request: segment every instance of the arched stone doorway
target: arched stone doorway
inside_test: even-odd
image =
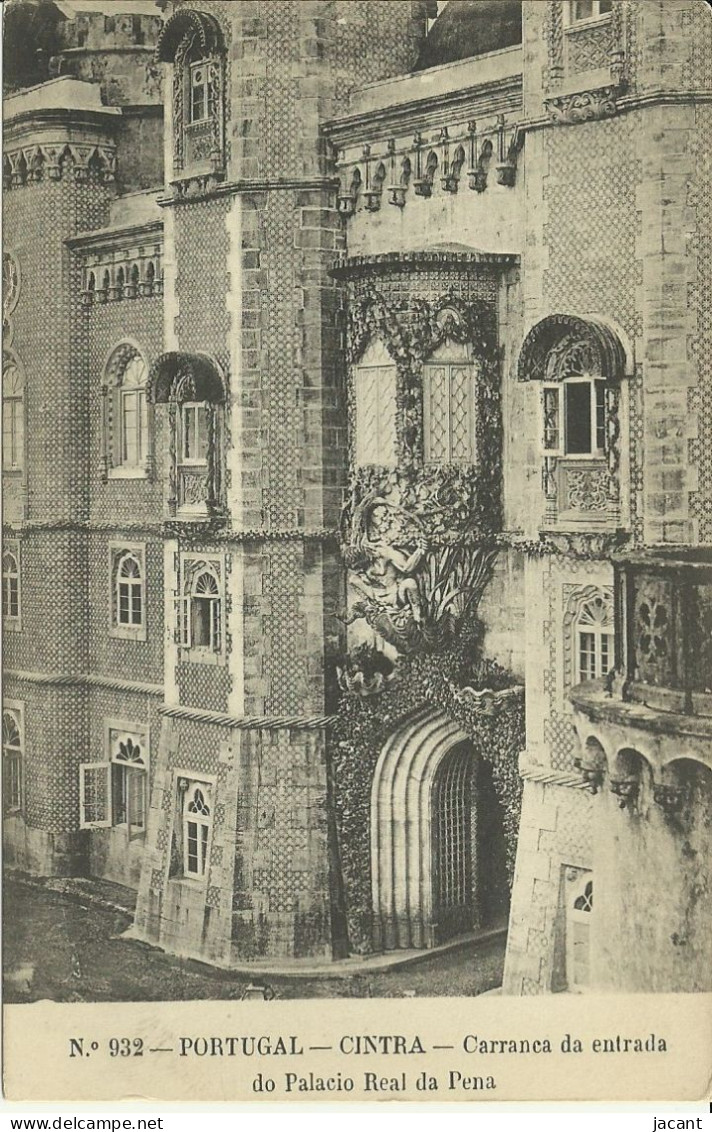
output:
[[[489,766],[476,756],[473,745],[464,731],[444,714],[428,711],[413,718],[396,731],[384,746],[377,765],[372,788],[371,821],[372,893],[374,916],[374,945],[377,949],[428,948],[480,926],[505,922],[509,899],[505,862],[505,845],[500,805],[493,787]]]

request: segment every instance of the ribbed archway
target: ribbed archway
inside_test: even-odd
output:
[[[444,714],[428,710],[411,719],[394,733],[384,746],[376,766],[371,797],[371,832],[372,888],[374,916],[374,945],[379,949],[431,947],[435,942],[432,863],[432,797],[435,774],[443,758],[456,745],[468,740],[467,734]]]

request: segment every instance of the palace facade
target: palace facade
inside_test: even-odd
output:
[[[137,890],[134,934],[163,948],[221,964],[329,962],[349,954],[429,947],[481,930],[508,929],[503,992],[709,990],[712,967],[712,383],[710,336],[712,21],[702,0],[453,0],[440,11],[427,0],[56,1],[60,46],[47,81],[6,97],[4,134],[3,405],[4,838],[6,864],[35,874],[101,877]]]

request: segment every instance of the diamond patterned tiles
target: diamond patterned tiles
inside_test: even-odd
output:
[[[694,185],[690,189],[688,202],[696,211],[696,233],[691,251],[697,258],[697,280],[688,287],[688,305],[697,311],[697,335],[690,342],[690,355],[698,370],[698,385],[689,391],[688,410],[698,416],[698,436],[690,443],[689,462],[697,465],[698,475],[697,491],[690,495],[690,511],[699,524],[699,542],[712,543],[712,352],[709,345],[712,332],[712,312],[709,301],[710,283],[712,279],[712,191],[709,186],[712,161],[712,108],[700,105],[696,109],[696,123],[698,132],[693,141],[696,161],[696,175]]]
[[[550,309],[607,315],[622,325],[632,339],[639,329],[636,311],[636,289],[640,280],[640,265],[636,258],[636,242],[640,232],[640,221],[631,187],[640,182],[643,163],[636,157],[635,118],[629,116],[579,125],[575,128],[547,131],[548,175],[543,182],[548,211],[545,238],[549,251],[545,282]]]
[[[302,548],[294,542],[280,545],[271,545],[269,553],[269,570],[263,579],[263,592],[266,604],[266,611],[263,617],[265,639],[271,642],[270,653],[264,657],[265,670],[269,683],[268,714],[300,713],[308,699],[305,677],[306,658],[298,652],[295,643],[304,639],[306,628],[304,616],[300,608],[300,595],[295,580],[302,577]]]

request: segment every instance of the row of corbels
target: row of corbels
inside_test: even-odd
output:
[[[504,115],[499,115],[494,129],[479,132],[475,122],[469,122],[466,137],[451,138],[447,127],[443,127],[434,146],[428,146],[421,132],[415,132],[411,150],[403,154],[399,164],[395,139],[389,139],[384,157],[374,156],[371,145],[364,145],[360,164],[344,175],[338,199],[338,211],[345,216],[353,215],[361,198],[367,211],[374,212],[380,209],[384,191],[388,192],[388,202],[400,208],[404,207],[408,190],[412,186],[415,195],[427,198],[431,196],[438,171],[443,192],[457,193],[467,162],[467,178],[470,189],[480,193],[485,191],[493,161],[497,184],[511,188],[515,182],[518,155],[524,136],[518,126],[505,126]]]

